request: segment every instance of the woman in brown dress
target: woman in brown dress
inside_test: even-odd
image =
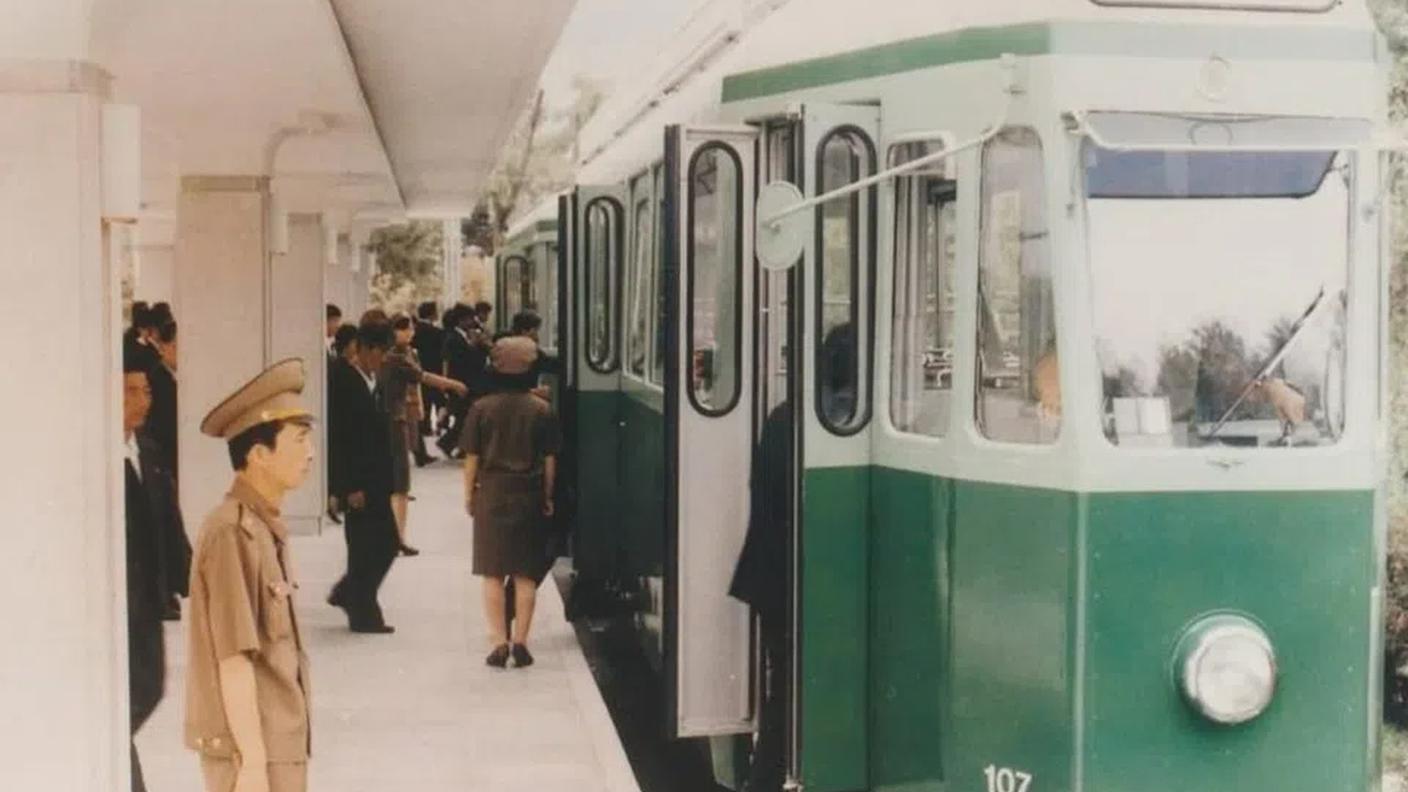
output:
[[[539,350],[530,338],[508,337],[496,342],[491,352],[491,363],[499,384],[497,392],[476,401],[465,420],[460,446],[466,455],[464,468],[466,509],[473,519],[473,574],[483,578],[484,607],[493,649],[485,661],[492,666],[504,668],[511,656],[516,667],[526,667],[534,661],[526,646],[535,606],[537,583],[547,562],[548,519],[554,513],[553,492],[560,439],[549,404],[529,392],[536,384],[535,367]],[[513,635],[509,636],[505,608],[505,578],[513,578],[515,601]]]

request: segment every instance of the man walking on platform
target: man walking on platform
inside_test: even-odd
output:
[[[448,459],[460,453],[457,448],[465,417],[473,401],[488,391],[488,356],[491,343],[484,324],[491,310],[487,303],[480,303],[473,308],[462,305],[455,306],[451,332],[447,333],[443,355],[446,375],[464,384],[469,392],[468,396],[452,399],[450,408],[454,423],[437,443]]]
[[[411,346],[416,350],[423,370],[437,374],[443,374],[443,357],[445,333],[436,323],[437,307],[434,301],[426,301],[419,305]],[[445,395],[440,389],[421,386],[422,409],[413,450],[417,464],[423,466],[432,460],[425,449],[424,437],[431,434],[439,413],[444,410],[447,400]]]
[[[353,365],[339,359],[333,366],[330,384],[329,451],[339,460],[332,470],[332,492],[344,510],[348,568],[330,594],[327,602],[346,611],[351,631],[361,633],[391,633],[395,630],[385,622],[376,594],[401,547],[390,499],[394,488],[391,424],[384,392],[377,377],[392,339],[391,326],[383,321],[364,321],[358,330],[357,353]]]
[[[169,558],[170,547],[178,546],[176,537],[189,553],[172,480],[161,456],[150,439],[139,431],[149,415],[151,393],[143,360],[129,355],[124,357],[123,392],[126,576],[128,631],[130,726],[133,736],[151,716],[164,694],[165,658],[162,619],[170,589],[170,578],[188,569],[190,557]],[[132,749],[132,789],[138,792],[145,790],[141,767],[134,745]],[[171,568],[179,560],[180,570]]]
[[[231,490],[204,522],[198,539],[192,574],[185,737],[186,746],[198,752],[206,789],[210,792],[240,791],[305,792],[310,744],[308,697],[309,671],[294,610],[287,530],[279,515],[284,496],[307,479],[313,456],[310,413],[299,399],[305,376],[301,360],[286,360],[264,371],[211,411],[199,427],[205,435],[225,439],[235,473]]]

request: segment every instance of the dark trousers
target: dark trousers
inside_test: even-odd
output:
[[[346,511],[344,531],[348,557],[346,573],[333,589],[333,598],[347,611],[351,627],[376,626],[385,623],[377,597],[378,590],[396,557],[400,544],[388,495],[368,495],[365,508]]]
[[[763,659],[766,676],[760,710],[758,739],[755,745],[746,788],[747,792],[781,792],[786,778],[786,736],[790,673],[790,644],[783,626],[763,617],[760,630],[763,646]]]
[[[457,448],[465,419],[472,404],[472,398],[455,398],[448,408],[452,421],[450,427],[437,443],[447,454]]]
[[[160,699],[159,695],[154,698],[140,691],[132,690],[130,701],[130,749],[131,771],[131,792],[147,792],[138,754],[135,747],[135,734],[141,728],[154,712]]]

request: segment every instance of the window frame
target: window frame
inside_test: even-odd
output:
[[[948,177],[938,177],[923,173],[905,173],[895,178],[891,207],[890,308],[886,419],[891,430],[902,436],[941,443],[952,435],[954,427],[954,407],[962,403],[958,398],[957,357],[960,340],[960,327],[957,318],[961,292],[956,283],[960,267],[957,250],[963,215],[961,180],[956,172],[956,160],[952,157],[942,162]],[[925,206],[916,213],[911,197],[900,199],[904,189],[914,189],[908,180],[920,178],[941,179],[952,184],[952,196],[939,207],[938,218],[941,222],[945,205],[952,205],[955,214],[954,227],[953,271],[949,275],[954,281],[951,291],[955,314],[950,333],[951,346],[950,381],[946,389],[950,403],[948,418],[934,435],[901,425],[896,418],[896,353],[902,345],[895,332],[902,292],[900,270],[903,250],[905,293],[912,275],[924,256],[922,249],[910,252],[915,243],[916,220],[921,224],[927,220],[927,196],[922,196]],[[948,135],[937,133],[924,136],[907,136],[894,140],[887,151],[886,167],[895,167],[895,156],[905,147],[921,145],[931,148],[926,155],[951,149],[952,139]],[[942,250],[939,265],[935,275],[935,284],[941,284],[944,275]],[[903,241],[899,238],[902,222],[908,234]],[[909,217],[901,219],[901,205],[908,210]],[[937,313],[943,312],[942,301],[934,307]]]
[[[691,405],[698,414],[712,418],[722,417],[732,412],[742,400],[743,384],[743,309],[744,245],[743,188],[745,176],[741,157],[733,147],[721,141],[710,141],[700,146],[691,154],[685,175],[686,191],[685,319],[686,347],[684,363],[691,366],[696,351],[695,342],[695,168],[702,157],[712,151],[723,151],[735,168],[734,213],[735,228],[733,289],[737,298],[733,303],[734,350],[732,364],[735,370],[732,390],[726,403],[718,407],[709,407],[701,403],[695,391],[691,377],[684,377],[684,389]],[[716,318],[716,327],[721,324]]]
[[[583,330],[583,356],[589,368],[596,373],[606,375],[614,374],[620,368],[620,358],[616,327],[619,312],[616,298],[619,293],[619,267],[622,250],[623,233],[622,224],[624,213],[620,202],[612,196],[603,195],[592,198],[583,211],[583,256],[582,260]],[[607,353],[605,359],[597,360],[592,353],[593,288],[592,269],[592,213],[600,204],[612,222],[608,230],[607,261],[604,268],[606,276],[606,319]]]
[[[647,383],[650,360],[650,343],[645,334],[649,328],[649,306],[640,304],[645,297],[640,290],[650,265],[649,259],[641,260],[641,212],[645,211],[647,233],[651,235],[650,248],[657,248],[655,210],[649,171],[637,174],[629,180],[630,222],[631,243],[629,260],[626,267],[629,277],[622,282],[629,283],[629,295],[622,289],[623,309],[622,345],[624,354],[620,370],[623,375],[637,382]],[[641,368],[638,372],[632,368],[631,362],[637,352],[643,353]],[[636,337],[637,322],[645,321],[640,337]]]
[[[503,285],[501,290],[504,304],[500,309],[501,323],[506,328],[516,313],[525,309],[526,303],[524,299],[527,286],[525,279],[530,271],[529,262],[524,252],[516,251],[505,256],[502,263]],[[517,310],[508,310],[516,299]],[[516,285],[517,289],[510,289],[511,285]],[[511,274],[516,276],[516,280],[511,279]]]
[[[972,408],[968,419],[975,435],[981,442],[1008,449],[1025,449],[1040,451],[1059,447],[1068,431],[1068,408],[1074,394],[1063,394],[1062,412],[1054,436],[1045,441],[1007,440],[990,434],[984,419],[984,386],[982,302],[989,212],[989,197],[986,181],[988,175],[987,154],[989,147],[1008,132],[1027,131],[1036,139],[1040,163],[1041,178],[1037,181],[1042,195],[1043,221],[1047,227],[1047,253],[1050,282],[1053,340],[1057,354],[1058,388],[1065,370],[1060,361],[1060,350],[1063,333],[1058,313],[1060,304],[1056,275],[1055,250],[1051,248],[1051,193],[1047,179],[1048,141],[1037,124],[1020,120],[1003,126],[977,150],[978,168],[975,185],[978,193],[975,284],[971,305],[977,314],[972,338],[974,358],[973,367]],[[1022,261],[1018,259],[1018,280],[1023,278]],[[1036,361],[1032,361],[1033,371],[1024,376],[1033,376]]]
[[[840,437],[850,437],[866,430],[874,414],[874,383],[875,323],[878,209],[879,189],[873,185],[862,191],[869,200],[865,218],[860,217],[860,192],[851,194],[852,207],[849,213],[853,239],[850,270],[851,294],[850,321],[857,335],[855,370],[858,406],[848,425],[837,426],[825,415],[823,394],[824,384],[820,375],[823,351],[826,277],[824,262],[825,203],[816,207],[814,217],[814,280],[815,314],[812,328],[815,336],[812,360],[814,413],[819,422],[830,434]],[[817,144],[814,154],[816,193],[820,194],[844,185],[824,185],[826,147],[836,138],[849,136],[862,144],[868,159],[868,170],[858,174],[855,181],[877,174],[878,157],[875,143],[867,131],[854,124],[843,124],[830,129]],[[860,324],[862,253],[867,257],[864,299],[867,305],[867,327]],[[859,242],[862,220],[868,224],[863,253]],[[864,366],[859,352],[864,346]]]

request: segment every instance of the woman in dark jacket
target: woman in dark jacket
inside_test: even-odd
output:
[[[465,420],[460,448],[465,452],[465,494],[467,510],[474,521],[473,573],[483,578],[484,604],[493,649],[485,661],[491,666],[504,667],[511,656],[517,668],[529,665],[534,661],[526,646],[530,631],[538,581],[547,562],[548,518],[554,514],[553,493],[560,439],[549,404],[530,393],[536,382],[534,367],[538,354],[537,345],[527,337],[508,337],[494,344],[490,360],[500,386],[497,391],[476,401]],[[514,579],[515,617],[510,637],[505,611],[505,577]]]

